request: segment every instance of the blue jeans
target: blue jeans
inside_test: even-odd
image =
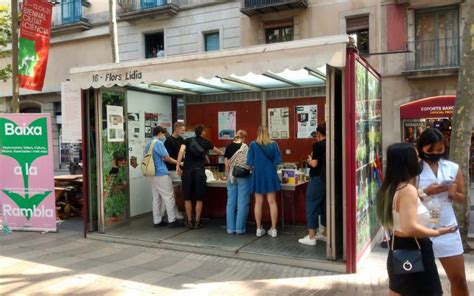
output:
[[[246,233],[246,221],[248,216],[250,203],[250,185],[251,181],[249,176],[246,178],[234,178],[234,183],[232,184],[229,179],[227,182],[227,205],[226,209],[227,231],[230,234],[234,233],[241,234]]]
[[[307,187],[306,198],[306,213],[307,225],[309,229],[319,229],[319,218],[320,216],[322,226],[326,226],[326,200],[325,181],[321,179],[321,177],[317,176],[315,177],[311,177]]]

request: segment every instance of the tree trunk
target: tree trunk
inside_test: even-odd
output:
[[[117,20],[116,16],[117,14],[117,7],[116,0],[109,0],[109,30],[111,38],[112,59],[114,63],[119,63],[119,53],[118,46],[117,27]]]
[[[466,199],[464,203],[457,203],[454,207],[458,223],[461,227],[460,230],[464,248],[466,252],[471,250],[467,243],[467,237],[469,224],[470,202],[470,179],[469,175],[470,157],[470,149],[472,129],[472,117],[474,94],[474,0],[466,0],[466,6],[467,10],[466,17],[466,21],[462,36],[461,62],[459,72],[457,98],[453,113],[452,126],[450,145],[450,159],[458,164],[464,177],[465,184],[464,188]]]

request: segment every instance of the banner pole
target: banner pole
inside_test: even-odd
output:
[[[18,0],[11,0],[12,18],[11,28],[12,30],[12,100],[11,104],[13,113],[19,113],[19,94],[18,71]]]

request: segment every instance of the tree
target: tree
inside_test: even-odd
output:
[[[470,179],[469,175],[470,155],[470,149],[473,119],[472,116],[473,111],[474,89],[474,0],[466,0],[467,11],[466,16],[467,17],[462,36],[461,64],[459,72],[457,98],[453,113],[452,128],[450,146],[450,159],[459,164],[460,169],[463,174],[465,182],[464,190],[466,194],[466,199],[464,204],[456,204],[454,208],[458,222],[461,227],[460,231],[465,251],[471,250],[467,243],[467,238],[469,222],[470,202]]]
[[[10,12],[7,6],[0,5],[0,59],[4,59],[11,56],[11,51],[7,50],[7,46],[11,41],[11,17]],[[11,64],[7,64],[6,66],[0,69],[0,80],[6,81],[10,78],[11,70]]]

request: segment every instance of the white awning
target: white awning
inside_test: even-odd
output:
[[[236,49],[142,60],[138,61],[73,68],[71,70],[70,80],[82,89],[131,85],[138,86],[146,84],[171,90],[180,90],[198,93],[207,93],[223,91],[235,91],[241,89],[269,89],[299,86],[320,85],[325,83],[325,73],[318,69],[327,64],[331,66],[340,68],[345,66],[346,46],[349,41],[348,35],[339,35],[327,37],[309,39],[280,43],[268,44]]]

